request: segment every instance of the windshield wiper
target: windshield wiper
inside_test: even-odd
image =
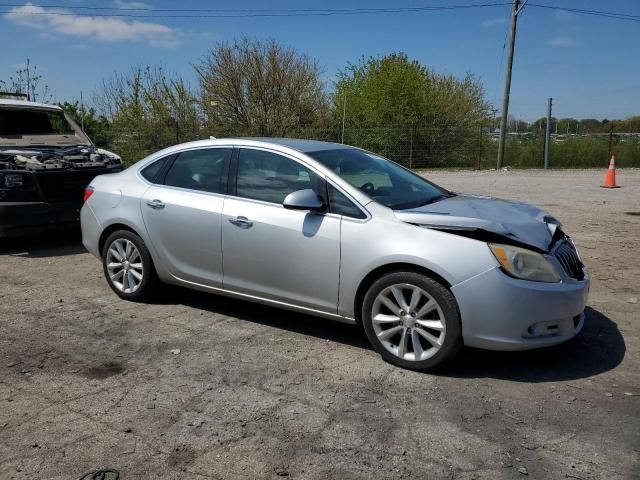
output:
[[[410,202],[402,204],[392,205],[388,205],[388,207],[394,210],[408,210],[421,207],[429,204],[434,203],[448,197],[444,194],[418,203]]]

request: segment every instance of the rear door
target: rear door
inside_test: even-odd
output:
[[[159,180],[146,191],[141,201],[141,208],[146,229],[157,255],[172,275],[182,280],[218,287],[222,284],[221,217],[226,187],[226,175],[232,148],[205,148],[189,150],[179,153],[173,160]]]
[[[293,191],[311,188],[322,194],[326,181],[308,167],[295,159],[263,149],[241,148],[233,165],[229,196],[225,200],[222,225],[224,261],[224,288],[230,290],[336,314],[337,308],[340,259],[340,239],[341,217],[337,215],[285,209],[282,205],[284,198]]]

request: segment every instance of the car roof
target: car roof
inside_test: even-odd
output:
[[[62,108],[56,105],[27,101],[22,100],[4,99],[0,98],[0,107],[4,106],[15,107],[19,107],[32,108],[53,110],[58,111],[62,111]]]
[[[197,140],[168,147],[155,153],[148,157],[148,159],[157,158],[163,155],[172,154],[186,149],[219,146],[256,147],[270,147],[283,152],[287,150],[303,153],[315,152],[325,150],[344,149],[355,148],[346,145],[335,143],[309,140],[282,138],[252,137],[243,137],[217,138],[211,137],[209,139],[203,140]]]
[[[330,150],[340,148],[350,148],[342,144],[313,140],[286,138],[253,137],[247,137],[241,139],[283,146],[303,153],[314,152],[324,150]]]

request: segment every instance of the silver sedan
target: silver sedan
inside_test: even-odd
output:
[[[392,162],[364,150],[331,143],[283,139],[214,139],[178,145],[155,153],[122,172],[96,177],[87,188],[81,215],[83,243],[102,263],[107,282],[120,298],[137,302],[149,298],[159,281],[281,307],[362,326],[370,342],[383,358],[398,366],[419,370],[433,369],[451,359],[463,345],[498,350],[521,350],[557,344],[574,337],[582,328],[590,280],[575,247],[554,216],[524,203],[450,192]]]

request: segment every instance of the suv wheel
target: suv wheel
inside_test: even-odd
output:
[[[149,252],[142,239],[131,231],[122,230],[112,233],[107,239],[102,250],[103,271],[110,286],[120,298],[133,301],[141,301],[148,298],[157,283],[157,278]]]
[[[370,342],[375,349],[384,359],[393,364],[404,368],[423,371],[440,367],[456,355],[462,346],[460,319],[456,301],[451,292],[444,286],[430,277],[414,272],[395,272],[383,276],[371,286],[365,296],[362,311],[363,326]]]

